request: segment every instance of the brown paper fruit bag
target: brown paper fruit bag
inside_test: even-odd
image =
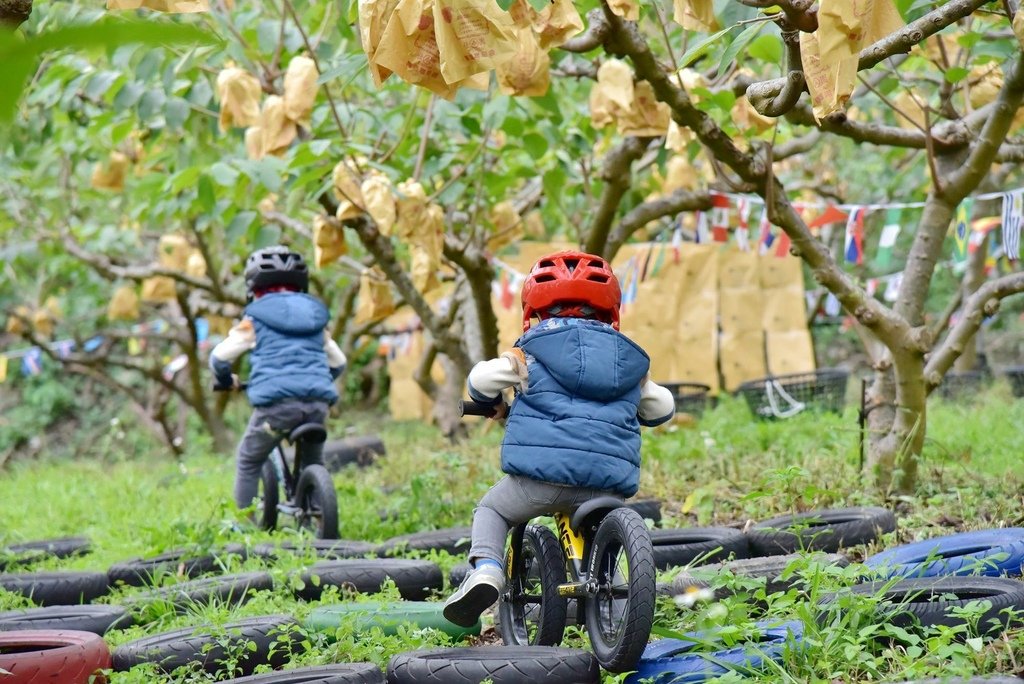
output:
[[[363,198],[367,213],[374,219],[381,234],[385,236],[390,236],[396,220],[397,212],[396,200],[393,192],[392,185],[389,178],[379,171],[371,170],[369,176],[360,186],[360,193]]]
[[[358,7],[358,17],[362,47],[368,58],[370,73],[375,85],[379,88],[386,79],[391,75],[392,71],[377,64],[374,57],[389,21],[399,3],[399,0],[359,0]]]
[[[271,95],[265,100],[261,112],[259,126],[261,134],[261,146],[263,155],[282,155],[297,137],[297,130],[296,123],[288,118],[284,99],[277,95]]]
[[[411,248],[411,276],[415,289],[424,294],[436,288],[440,283],[437,275],[440,268],[440,261],[427,250],[414,244]]]
[[[718,23],[714,15],[713,0],[674,0],[674,8],[673,19],[685,29],[694,31],[711,32],[718,30]]]
[[[536,13],[532,23],[534,30],[537,34],[541,48],[548,49],[561,46],[571,38],[584,30],[584,23],[572,0],[554,0],[543,11]]]
[[[440,70],[445,82],[450,85],[457,83],[477,74],[484,73],[496,68],[513,57],[519,48],[512,19],[506,12],[502,11],[494,0],[435,0],[433,8],[434,25],[440,60]]]
[[[639,20],[640,11],[639,3],[635,0],[608,0],[608,7],[614,14],[628,21],[635,21]]]
[[[115,151],[111,153],[106,163],[97,162],[93,169],[91,180],[91,186],[96,189],[106,189],[119,191],[124,189],[124,182],[129,163],[128,157],[121,152]]]
[[[318,215],[314,217],[313,233],[315,248],[314,258],[315,266],[319,269],[338,260],[342,256],[347,253],[347,247],[344,237],[343,229],[336,218],[327,216]]]
[[[160,237],[158,248],[158,262],[162,267],[184,272],[192,249],[185,237],[179,234],[167,234]]]
[[[164,276],[156,276],[144,280],[142,284],[141,300],[145,302],[160,303],[175,301],[176,297],[175,288],[175,283],[172,278]]]
[[[547,52],[541,48],[532,29],[517,29],[517,34],[520,45],[518,52],[508,61],[497,68],[498,85],[502,93],[507,95],[536,97],[546,95],[550,85],[550,58]]]

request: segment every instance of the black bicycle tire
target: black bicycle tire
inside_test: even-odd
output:
[[[419,532],[393,537],[381,543],[378,552],[382,556],[390,556],[403,551],[443,551],[455,556],[464,555],[468,552],[471,541],[471,527],[455,527]]]
[[[629,570],[627,603],[623,622],[616,640],[609,643],[602,638],[600,627],[600,604],[596,597],[588,597],[583,603],[586,628],[595,656],[603,669],[616,673],[628,672],[634,669],[647,644],[653,624],[656,598],[656,573],[653,547],[644,521],[636,512],[625,508],[618,508],[607,514],[598,527],[592,542],[588,561],[588,575],[591,580],[602,581],[598,571],[605,550],[617,542],[625,553]]]
[[[261,517],[260,523],[263,530],[272,531],[276,529],[278,520],[278,506],[280,499],[280,485],[273,461],[273,452],[264,463],[261,469],[260,483],[263,490],[260,497]]]
[[[112,629],[119,629],[132,625],[132,620],[123,606],[97,604],[93,605],[68,606],[62,605],[0,612],[0,631],[47,630],[66,630],[88,632],[101,635]]]
[[[978,620],[978,629],[984,633],[1024,624],[1024,583],[1013,579],[978,576],[944,576],[901,580],[894,582],[870,582],[849,587],[846,592],[868,596],[881,594],[884,600],[876,606],[876,612],[896,626],[907,628],[917,625],[957,627],[966,624],[966,619],[950,612],[982,597],[991,603]],[[819,620],[826,621],[830,618],[829,607],[842,594],[837,592],[823,597],[819,603]],[[941,599],[919,601],[914,599],[940,597],[945,594],[965,597],[954,600]],[[1005,609],[1013,609],[1017,615],[1006,615]]]
[[[320,665],[291,669],[227,680],[223,680],[225,684],[385,684],[386,680],[381,669],[372,663],[349,663],[341,664]]]
[[[241,605],[250,599],[252,592],[273,589],[273,580],[270,574],[265,572],[246,572],[229,575],[207,577],[194,580],[190,580],[146,591],[129,596],[124,600],[128,605],[139,608],[148,604],[158,602],[172,605],[180,612],[197,605],[206,605],[216,600],[221,604],[234,606]]]
[[[74,605],[89,603],[109,592],[110,586],[106,573],[94,572],[59,571],[55,572],[41,572],[0,574],[0,588],[22,595],[41,606]]]
[[[0,571],[8,568],[37,562],[46,558],[66,558],[74,556],[84,555],[92,551],[91,542],[87,537],[77,536],[37,540],[6,545],[0,549]]]
[[[331,474],[321,465],[317,464],[311,464],[303,467],[296,486],[295,501],[304,512],[309,505],[309,497],[315,496],[320,505],[321,513],[319,523],[315,532],[318,539],[338,539],[338,513],[337,494]]]
[[[691,528],[651,530],[650,535],[653,547],[656,567],[661,570],[676,566],[699,565],[731,559],[749,558],[750,552],[748,540],[739,530],[727,527],[697,527]]]
[[[494,684],[523,684],[527,682],[542,682],[546,684],[598,684],[601,676],[597,661],[591,653],[580,649],[541,647],[484,646],[480,647],[439,649],[401,653],[391,657],[387,667],[387,680],[389,684],[475,684],[487,680]]]
[[[402,559],[351,559],[335,561],[321,561],[299,575],[303,585],[295,589],[295,597],[305,601],[319,600],[325,586],[334,586],[363,593],[377,593],[388,578],[393,581],[402,597],[407,600],[425,600],[433,592],[443,590],[443,576],[440,568],[432,562]],[[312,579],[314,575],[319,579],[316,583]]]
[[[223,625],[219,629],[209,625],[189,627],[149,636],[125,643],[115,649],[113,655],[113,670],[122,672],[142,663],[153,663],[162,672],[166,673],[195,662],[206,672],[214,673],[220,671],[220,661],[225,657],[225,641],[235,647],[250,641],[256,644],[255,650],[247,648],[238,660],[239,674],[249,676],[258,665],[266,664],[276,668],[284,666],[294,652],[302,647],[303,638],[296,631],[300,624],[286,614],[248,618]],[[290,644],[289,649],[276,646],[283,640]]]
[[[507,646],[557,646],[561,643],[566,625],[567,600],[558,594],[558,586],[566,581],[566,567],[559,540],[550,529],[537,525],[527,525],[523,535],[523,545],[531,546],[531,554],[538,564],[541,602],[536,612],[538,627],[531,640],[525,624],[526,614],[519,615],[516,607],[506,601],[515,589],[521,564],[517,561],[509,572],[506,581],[508,585],[498,605],[498,614],[502,639]],[[526,557],[521,548],[516,556],[519,560]]]
[[[896,530],[896,519],[893,513],[887,509],[878,507],[850,507],[852,508],[815,510],[795,515],[780,516],[756,523],[746,532],[753,554],[762,556],[786,554],[802,551],[814,551],[837,552],[844,548],[877,540],[881,534]],[[821,520],[824,524],[800,528],[803,522]]]

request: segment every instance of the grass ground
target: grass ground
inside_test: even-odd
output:
[[[664,526],[732,524],[820,507],[884,504],[897,511],[899,528],[871,548],[852,549],[854,559],[884,547],[962,530],[1024,525],[1020,426],[1024,424],[1024,403],[1012,401],[1007,387],[998,387],[971,404],[933,404],[919,491],[916,496],[884,501],[860,473],[856,421],[852,409],[843,416],[802,415],[781,423],[753,422],[743,404],[727,400],[694,425],[645,434],[641,496],[663,499]],[[228,542],[255,544],[272,538],[264,532],[231,532],[236,513],[229,502],[233,473],[232,458],[209,455],[202,439],[190,446],[188,457],[178,463],[130,429],[116,424],[91,444],[67,445],[70,456],[10,465],[0,480],[0,543],[84,533],[94,541],[94,552],[84,557],[40,563],[36,568],[104,570],[114,562],[184,546],[208,547]],[[800,589],[765,597],[762,589],[728,576],[718,581],[738,591],[733,597],[694,609],[682,608],[667,599],[658,605],[657,626],[664,633],[714,628],[727,643],[751,634],[756,620],[802,620],[807,631],[804,650],[791,650],[784,664],[760,676],[767,681],[891,681],[920,676],[1024,671],[1024,632],[1009,632],[994,639],[980,639],[956,629],[897,633],[872,618],[869,603],[851,606],[826,627],[818,627],[813,602],[824,593],[855,580],[856,566],[844,571],[807,561],[792,568],[804,580]],[[428,426],[391,423],[365,415],[342,418],[332,425],[332,433],[380,431],[389,454],[368,469],[352,468],[336,475],[343,538],[373,541],[408,532],[468,524],[474,503],[498,477],[500,430],[471,427],[471,439],[454,447]],[[306,664],[367,659],[382,665],[396,652],[449,643],[437,632],[411,630],[397,636],[364,635],[344,625],[333,644],[313,634],[313,649],[295,662]],[[287,590],[264,593],[241,608],[215,607],[183,615],[155,614],[149,624],[107,634],[111,644],[176,627],[281,612],[302,617],[318,604],[340,600],[332,591],[319,603],[297,603]],[[147,670],[113,676],[112,682],[207,681],[193,674],[162,680]],[[310,559],[290,559],[271,568],[280,583]],[[0,590],[0,609],[21,607],[25,599]],[[459,559],[432,553],[446,571]],[[262,561],[252,558],[237,568],[262,569]],[[577,633],[571,642],[586,643]]]

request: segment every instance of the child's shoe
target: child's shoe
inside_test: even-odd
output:
[[[449,621],[459,626],[468,628],[476,624],[483,612],[497,601],[505,587],[505,577],[501,567],[497,563],[482,561],[464,580],[457,591],[446,602],[443,609],[443,615]]]

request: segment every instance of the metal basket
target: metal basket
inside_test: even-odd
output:
[[[680,382],[682,383],[659,383],[673,393],[677,413],[686,413],[698,417],[702,415],[705,409],[709,407],[711,400],[709,393],[711,388],[707,385],[698,383]]]
[[[954,400],[971,398],[985,388],[991,381],[991,374],[986,370],[973,370],[958,372],[949,372],[943,378],[938,388],[939,395],[946,400]]]
[[[761,419],[782,419],[807,411],[826,411],[841,413],[846,403],[846,390],[849,374],[847,370],[831,368],[813,372],[778,375],[749,381],[741,384],[737,391],[745,400],[752,413]]]
[[[1013,396],[1018,397],[1024,397],[1024,366],[1013,366],[1003,370],[1010,383]]]

